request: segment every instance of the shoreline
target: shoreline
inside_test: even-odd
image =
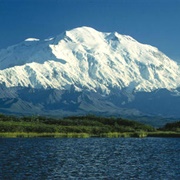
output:
[[[45,133],[27,132],[6,132],[0,133],[0,138],[138,138],[155,137],[159,137],[172,138],[170,137],[178,138],[180,137],[180,133],[178,132],[164,131],[166,132],[161,131],[158,131],[154,132],[125,132],[121,133],[117,132],[113,132],[98,134],[79,133],[49,133],[43,132]]]
[[[68,117],[61,119],[56,119],[38,116],[26,117],[20,117],[1,115],[0,113],[0,138],[19,138],[43,137],[66,138],[79,138],[104,137],[108,138],[133,137],[139,138],[150,137],[180,137],[180,121],[171,123],[167,123],[164,127],[158,129],[152,126],[135,121],[126,119],[118,118],[114,118],[100,117],[92,115],[85,116],[81,116],[75,117],[77,116]]]

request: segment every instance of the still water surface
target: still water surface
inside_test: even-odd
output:
[[[13,139],[9,138],[0,138],[0,180],[38,180],[69,179],[96,180],[100,179],[107,180],[128,180],[132,179],[153,180],[159,179],[166,180],[180,180],[180,139],[176,138],[146,138],[142,139],[136,138],[86,138],[88,139],[74,138],[70,139],[62,138],[57,139],[53,138],[17,138]]]

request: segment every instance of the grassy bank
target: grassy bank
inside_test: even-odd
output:
[[[97,135],[96,134],[78,133],[43,133],[29,132],[31,133],[23,132],[6,132],[0,133],[0,138],[29,138],[42,137],[65,138],[90,138],[94,137],[115,138],[123,138],[134,137],[138,138],[151,137],[180,137],[180,133],[176,132],[162,132],[156,131],[158,132],[133,132],[126,132],[122,133],[118,132],[113,132],[105,133]]]
[[[61,138],[86,138],[90,137],[89,134],[85,133],[43,133],[29,132],[31,133],[23,132],[6,132],[4,133],[0,133],[0,137],[3,138],[27,138],[42,137],[46,137]]]
[[[0,115],[0,137],[39,137],[72,138],[77,138],[100,137],[109,137],[113,138],[120,137],[180,137],[179,123],[169,124],[164,127],[160,129],[155,129],[154,127],[137,122],[120,118],[107,118],[103,117],[89,116],[71,117],[60,119],[55,119],[43,117],[21,117],[21,118],[10,116]]]

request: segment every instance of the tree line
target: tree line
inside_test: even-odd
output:
[[[180,132],[180,121],[171,123],[167,123],[164,127],[157,129],[149,125],[144,124],[136,121],[120,118],[106,117],[101,117],[92,115],[82,116],[74,116],[62,118],[57,118],[38,116],[28,116],[22,117],[12,116],[8,116],[0,113],[0,133],[9,132],[15,133],[16,132],[22,132],[29,133],[33,132],[40,133],[85,133],[93,135],[99,136],[106,133],[133,133],[142,132],[147,133],[159,131],[173,131]]]

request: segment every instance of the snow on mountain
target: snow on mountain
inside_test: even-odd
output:
[[[28,38],[24,41],[39,41],[39,39],[35,38]]]
[[[95,92],[99,91],[103,94],[109,94],[112,88],[121,89],[126,89],[127,93],[137,92],[141,91],[150,92],[154,90],[164,88],[170,90],[180,87],[180,68],[177,63],[170,59],[156,48],[149,45],[142,44],[129,36],[121,35],[116,32],[110,33],[105,33],[99,32],[92,28],[88,27],[79,27],[65,32],[54,38],[42,40],[34,38],[29,38],[18,44],[7,48],[0,51],[0,84],[3,84],[7,87],[28,87],[37,88],[66,90],[70,89],[72,84],[78,92],[85,89]]]

